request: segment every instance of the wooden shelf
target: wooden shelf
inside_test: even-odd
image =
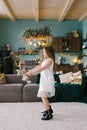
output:
[[[56,71],[63,71],[63,73],[72,72],[76,72],[80,70],[82,71],[82,65],[77,65],[79,64],[73,65],[67,64],[63,64],[57,65],[56,63],[56,68],[55,66]]]
[[[36,54],[19,54],[22,55],[38,55]]]

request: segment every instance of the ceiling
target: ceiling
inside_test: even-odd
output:
[[[65,20],[74,19],[78,19],[76,20],[80,21],[87,17],[87,0],[0,0],[0,19],[8,19],[8,18],[12,20],[13,21],[15,21],[19,19],[33,19],[38,22],[43,19],[55,19],[61,22],[63,22]]]

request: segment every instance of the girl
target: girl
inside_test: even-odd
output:
[[[44,120],[48,120],[53,118],[53,114],[52,116],[53,111],[50,104],[48,100],[48,97],[51,97],[55,95],[54,80],[53,71],[55,63],[55,54],[53,49],[52,46],[47,46],[49,47],[44,47],[43,50],[43,59],[41,65],[38,66],[33,69],[32,69],[26,73],[26,76],[31,76],[35,74],[40,73],[40,81],[39,88],[37,96],[40,97],[41,97],[43,103],[45,108],[45,111],[43,113],[43,117],[40,119]]]

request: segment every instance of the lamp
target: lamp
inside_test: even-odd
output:
[[[81,64],[82,62],[82,60],[78,57],[74,57],[70,60],[75,64]]]

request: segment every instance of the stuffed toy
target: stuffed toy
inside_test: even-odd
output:
[[[16,69],[17,75],[22,75],[26,73],[26,71],[24,70]]]
[[[22,80],[28,82],[26,83],[30,83],[32,82],[28,79],[30,78],[25,75],[26,71],[25,70],[21,70],[17,69],[17,71],[16,69],[17,75],[22,75],[22,77],[23,75]]]

